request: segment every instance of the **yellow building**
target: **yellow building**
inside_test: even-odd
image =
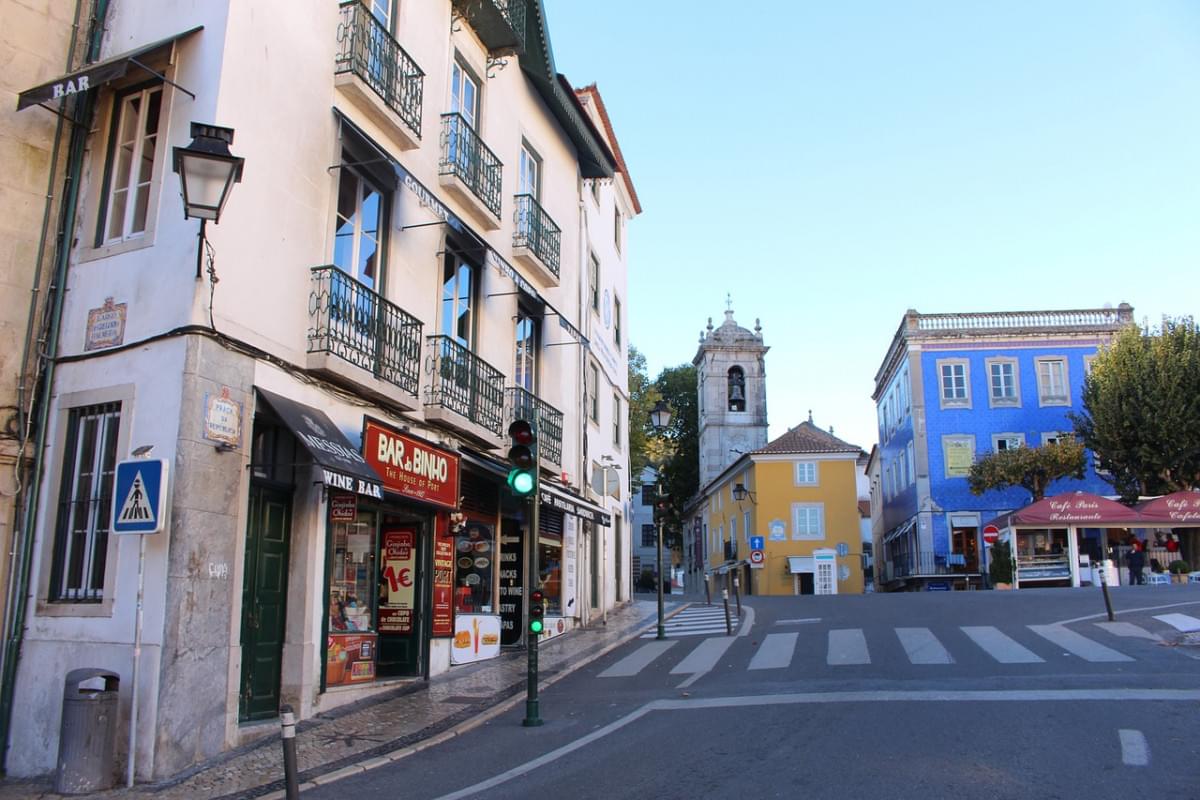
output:
[[[769,595],[863,593],[864,585],[857,485],[857,462],[862,450],[818,428],[809,419],[762,447],[741,456],[701,489],[696,513],[705,554],[706,573],[717,576],[714,588],[726,587],[736,575],[743,593]]]

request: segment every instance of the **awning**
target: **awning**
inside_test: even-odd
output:
[[[1200,492],[1192,491],[1180,491],[1142,502],[1136,507],[1147,524],[1156,523],[1164,526],[1179,527],[1200,527]]]
[[[382,480],[324,412],[257,387],[259,394],[292,432],[322,469],[324,483],[330,487],[379,499],[383,498]]]
[[[915,527],[915,519],[910,519],[885,535],[883,542],[888,543],[906,534]]]
[[[788,563],[789,574],[807,573],[811,573],[815,572],[814,561],[812,557],[791,556],[787,558]]]
[[[105,83],[126,76],[131,64],[158,76],[163,77],[143,64],[138,60],[159,49],[170,45],[201,30],[203,26],[198,26],[191,29],[145,45],[119,55],[86,65],[77,70],[20,93],[17,108],[18,112],[29,106],[41,104],[93,89]]]
[[[1045,498],[1019,510],[992,520],[987,524],[999,527],[1025,527],[1044,528],[1073,526],[1094,528],[1113,527],[1136,527],[1148,523],[1137,510],[1101,496],[1084,492],[1068,492]]]
[[[543,482],[539,490],[542,505],[550,507],[606,527],[611,525],[612,517],[600,507],[588,501],[551,488]]]

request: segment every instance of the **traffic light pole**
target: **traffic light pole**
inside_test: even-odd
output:
[[[538,686],[538,641],[541,634],[536,634],[526,626],[528,664],[527,669],[527,693],[525,717],[522,721],[522,727],[540,727],[543,723],[539,713]],[[532,506],[530,517],[530,565],[528,585],[535,588],[540,580],[539,560],[538,551],[540,495],[540,480],[530,497]],[[525,593],[527,608],[532,589]]]

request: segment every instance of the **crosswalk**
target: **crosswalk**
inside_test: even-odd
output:
[[[690,606],[664,623],[664,634],[669,638],[700,635],[709,636],[726,634],[725,613],[722,606]],[[733,632],[737,633],[740,620],[735,610],[730,608],[730,624]],[[654,631],[641,635],[643,639],[656,637],[658,632]]]
[[[1015,625],[1006,630],[985,625],[933,628],[917,626],[873,629],[843,628],[768,633],[753,644],[755,648],[745,668],[750,671],[784,670],[792,666],[798,653],[804,653],[804,662],[812,668],[816,650],[824,645],[826,667],[835,669],[873,664],[872,646],[894,662],[897,642],[909,664],[934,667],[979,659],[980,654],[1001,665],[1036,665],[1067,654],[1089,663],[1116,664],[1134,661],[1135,657],[1119,649],[1126,645],[1145,654],[1145,640],[1163,641],[1160,635],[1132,622],[1111,623],[1099,622],[1083,630],[1089,635],[1063,625]],[[722,662],[739,638],[726,635],[722,609],[690,608],[671,621],[668,640],[647,642],[599,674],[603,678],[632,677],[671,655],[679,660],[668,670],[671,675],[695,675],[709,672]],[[1200,619],[1184,614],[1164,614],[1153,618],[1179,632],[1200,631]],[[679,643],[678,637],[703,634],[705,638],[690,648]]]

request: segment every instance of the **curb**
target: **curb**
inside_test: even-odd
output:
[[[514,708],[524,700],[524,693],[517,693],[496,703],[492,707],[470,719],[418,743],[319,775],[299,785],[300,792],[391,764],[471,731]],[[629,633],[541,681],[538,685],[539,692],[653,628],[658,624],[656,620],[648,624],[632,626]],[[260,795],[260,800],[286,800],[286,789]],[[664,620],[669,619],[691,606],[694,602],[685,602],[664,616]]]

